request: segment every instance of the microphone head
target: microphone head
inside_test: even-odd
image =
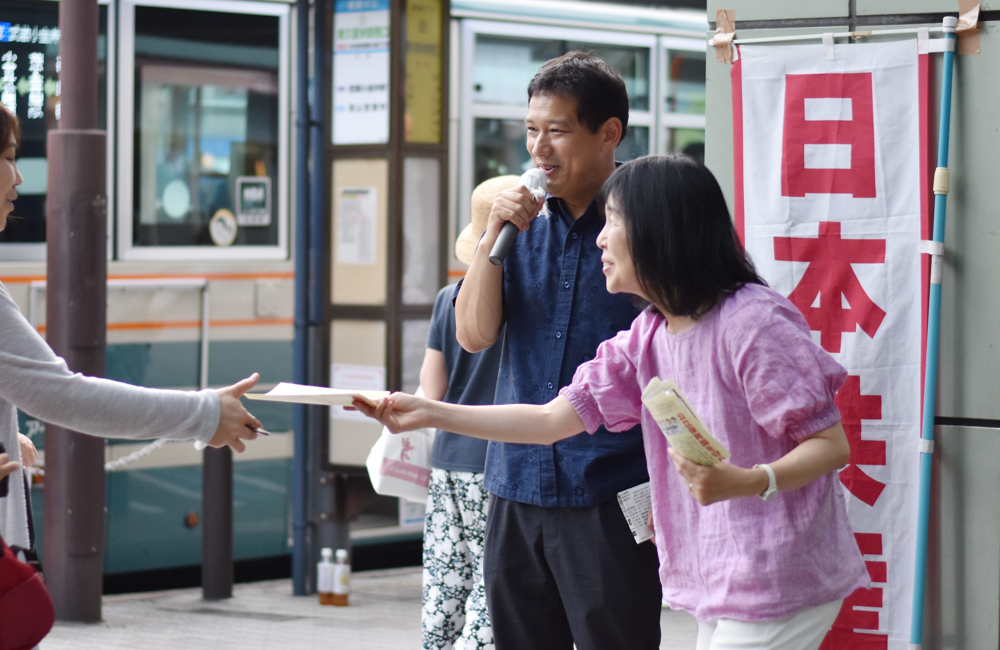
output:
[[[537,198],[543,197],[545,193],[547,185],[547,178],[544,172],[537,168],[533,168],[524,172],[520,178],[521,183]]]

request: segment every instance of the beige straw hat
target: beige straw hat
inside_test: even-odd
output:
[[[495,196],[502,191],[516,187],[520,184],[520,177],[512,175],[505,175],[492,178],[482,182],[474,189],[471,199],[471,223],[462,230],[455,243],[455,254],[458,260],[466,264],[471,264],[479,241],[486,228],[488,219]]]

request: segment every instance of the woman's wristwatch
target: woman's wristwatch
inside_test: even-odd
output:
[[[752,468],[760,468],[764,470],[768,478],[768,485],[764,492],[759,495],[763,500],[768,500],[777,493],[776,477],[774,472],[770,465],[766,464],[755,464]]]

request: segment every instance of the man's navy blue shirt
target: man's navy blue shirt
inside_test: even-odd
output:
[[[543,405],[556,397],[560,388],[570,383],[578,365],[593,358],[600,343],[629,327],[639,311],[629,294],[608,294],[596,239],[605,222],[595,201],[580,218],[574,221],[559,198],[547,197],[549,216],[539,215],[528,230],[519,234],[504,264],[503,296],[506,326],[495,400],[497,404],[523,403]],[[639,426],[624,432],[612,433],[601,427],[594,435],[582,433],[549,446],[490,442],[486,466],[486,488],[504,499],[546,507],[595,505],[615,497],[618,492],[648,480],[641,430]]]

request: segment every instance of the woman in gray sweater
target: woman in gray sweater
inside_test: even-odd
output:
[[[253,440],[261,423],[241,406],[240,397],[257,383],[257,373],[227,388],[194,392],[143,388],[71,372],[64,361],[56,355],[23,316],[5,287],[0,282],[0,442],[5,446],[11,462],[21,461],[22,450],[18,438],[17,408],[43,421],[95,436],[134,439],[193,439],[213,447],[229,446],[238,452],[245,450],[243,439]],[[15,165],[15,153],[20,131],[17,118],[0,103],[0,230],[4,229],[22,178]],[[26,501],[23,480],[10,480],[9,496],[0,500],[0,533],[9,545],[29,547]]]

